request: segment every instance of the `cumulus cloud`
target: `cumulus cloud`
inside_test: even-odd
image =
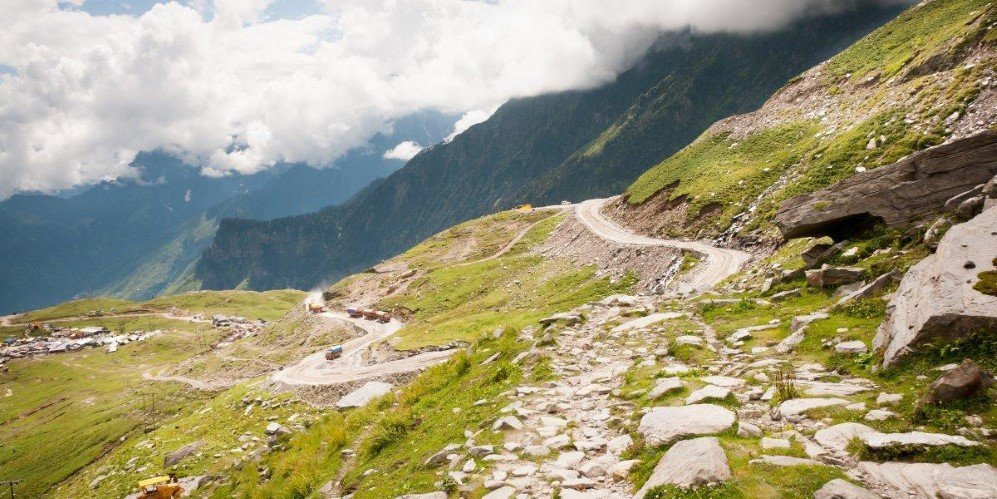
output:
[[[403,141],[383,154],[383,157],[387,159],[395,159],[404,161],[408,161],[425,148],[413,141]]]
[[[138,151],[162,148],[203,167],[209,175],[255,172],[282,161],[323,165],[389,127],[392,120],[423,108],[465,114],[457,133],[488,113],[496,104],[512,97],[595,86],[610,80],[646,50],[662,30],[689,27],[703,32],[769,30],[804,16],[846,8],[848,0],[633,0],[621,3],[601,0],[403,0],[325,0],[319,13],[296,19],[270,19],[266,13],[273,0],[222,0],[159,4],[139,16],[95,16],[52,0],[4,0],[0,15],[0,64],[15,71],[0,72],[0,199],[18,190],[53,190],[131,173],[128,165]]]

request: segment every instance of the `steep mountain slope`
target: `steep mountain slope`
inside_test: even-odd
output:
[[[989,0],[930,1],[913,8],[842,53],[789,82],[758,111],[718,122],[688,147],[649,170],[627,189],[625,199],[615,207],[618,219],[651,234],[719,238],[721,242],[742,245],[762,244],[770,246],[782,238],[771,222],[780,202],[790,197],[822,188],[860,172],[891,164],[910,153],[994,127],[997,122],[995,71],[997,7]]]
[[[406,139],[426,145],[437,142],[450,132],[457,117],[426,111],[402,118],[393,124],[392,130],[374,136],[366,146],[349,152],[331,167],[318,169],[302,165],[281,165],[253,176],[230,176],[212,180],[199,174],[197,167],[184,165],[177,159],[160,152],[141,154],[133,163],[143,171],[140,179],[106,182],[72,196],[17,195],[0,203],[0,228],[6,236],[0,244],[0,257],[5,263],[0,269],[0,311],[6,312],[49,304],[93,292],[143,300],[164,292],[198,287],[190,278],[193,263],[211,241],[222,217],[231,216],[265,219],[304,213],[342,202],[375,179],[386,176],[403,164],[402,160],[383,158],[383,153]]]
[[[845,15],[813,19],[773,33],[736,37],[728,35],[693,36],[684,34],[660,42],[674,68],[669,75],[642,94],[628,109],[594,140],[576,152],[559,166],[528,185],[519,196],[542,204],[553,203],[566,198],[578,200],[619,193],[645,171],[691,142],[712,123],[722,118],[756,109],[791,77],[837,53],[896,14],[897,10],[868,7]]]
[[[711,122],[730,113],[756,106],[790,74],[795,74],[834,49],[855,40],[894,14],[895,10],[869,7],[860,13],[809,20],[788,31],[748,38],[736,35],[698,36],[667,36],[632,69],[620,75],[615,82],[596,89],[514,100],[502,106],[495,115],[449,142],[425,151],[383,182],[364,190],[347,204],[310,215],[261,223],[242,220],[223,220],[213,246],[207,250],[196,268],[196,277],[207,289],[224,289],[245,284],[254,289],[292,286],[305,289],[363,268],[457,222],[523,202],[548,202],[613,193],[645,168],[681,146]],[[780,68],[777,76],[759,76],[749,67]],[[673,119],[685,109],[702,106],[696,118]]]

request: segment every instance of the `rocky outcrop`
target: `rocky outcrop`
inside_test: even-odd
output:
[[[922,151],[894,164],[857,174],[828,188],[789,199],[781,205],[774,221],[786,239],[813,236],[829,236],[839,241],[874,223],[882,222],[889,226],[906,225],[942,212],[948,200],[988,182],[997,174],[997,131],[986,131],[976,135]]]
[[[659,461],[649,478],[634,497],[640,499],[652,488],[670,484],[682,488],[689,488],[722,483],[732,477],[726,456],[716,437],[702,437],[696,439],[681,441],[672,446]]]
[[[987,295],[973,289],[981,271],[993,270],[994,248],[997,248],[997,209],[990,209],[968,222],[953,226],[940,241],[936,252],[912,267],[904,277],[887,310],[887,318],[878,330],[874,343],[875,348],[884,352],[884,367],[893,365],[905,355],[923,345],[957,340],[976,333],[997,331],[997,297]]]

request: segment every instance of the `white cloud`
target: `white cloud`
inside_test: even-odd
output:
[[[486,121],[496,111],[499,106],[494,106],[487,110],[479,109],[466,112],[454,125],[454,131],[444,139],[445,143],[452,140],[458,135],[475,125]]]
[[[421,145],[413,141],[403,141],[383,154],[383,157],[387,159],[395,159],[405,161],[407,161],[411,159],[424,149]]]
[[[1,0],[0,64],[17,70],[12,74],[0,73],[0,199],[19,189],[51,191],[112,176],[130,175],[128,164],[139,151],[164,148],[205,166],[205,174],[251,173],[285,160],[323,165],[389,126],[391,120],[427,108],[466,115],[462,122],[471,123],[481,111],[512,97],[594,86],[610,80],[648,48],[661,30],[690,26],[703,31],[772,29],[808,13],[841,9],[842,0],[632,0],[624,3],[599,0],[502,0],[494,2],[454,0],[326,0],[322,13],[297,19],[269,19],[265,12],[273,0],[214,0],[211,16],[201,2],[160,4],[139,16],[94,16],[78,9],[61,9],[56,0]]]

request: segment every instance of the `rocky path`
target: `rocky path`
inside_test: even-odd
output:
[[[366,334],[343,344],[343,354],[340,358],[330,361],[325,359],[325,349],[315,352],[295,364],[277,372],[272,377],[273,381],[291,385],[334,385],[391,375],[406,373],[426,368],[444,361],[455,352],[451,350],[424,353],[401,359],[382,363],[368,364],[364,361],[364,354],[373,345],[388,338],[403,327],[403,323],[393,319],[387,324],[363,319],[354,319],[343,313],[326,312],[319,315],[326,320],[349,324],[363,330]]]
[[[605,199],[591,199],[575,206],[575,215],[589,230],[606,240],[625,245],[652,246],[665,246],[693,252],[703,258],[694,270],[681,276],[670,286],[677,294],[693,294],[710,289],[728,276],[737,272],[751,259],[751,255],[741,251],[716,247],[700,242],[660,239],[637,235],[622,227],[601,214],[602,206],[618,198],[613,197]]]
[[[652,486],[704,487],[733,479],[725,435],[729,429],[759,445],[748,465],[759,473],[778,473],[778,468],[799,466],[836,467],[863,487],[839,479],[826,483],[816,498],[847,497],[870,499],[881,497],[997,497],[997,469],[990,465],[952,466],[947,464],[858,461],[847,448],[855,438],[873,450],[894,445],[929,447],[944,445],[968,447],[983,445],[979,432],[970,431],[964,436],[923,432],[885,433],[863,424],[896,417],[893,409],[905,395],[883,392],[874,382],[859,376],[843,375],[818,364],[800,362],[791,352],[768,347],[744,347],[751,334],[777,326],[771,323],[749,326],[721,338],[692,311],[651,313],[660,305],[654,297],[612,297],[568,313],[548,331],[523,334],[535,343],[528,356],[549,356],[556,377],[551,381],[521,384],[506,394],[509,401],[489,430],[502,434],[501,445],[481,445],[476,442],[486,430],[466,434],[468,441],[446,447],[427,461],[427,467],[450,465],[447,474],[458,483],[472,488],[479,483],[489,490],[486,499],[505,499],[515,497],[609,498],[642,497]],[[646,485],[635,493],[629,474],[636,462],[628,457],[632,430],[649,446],[672,445],[660,459]],[[658,372],[650,389],[638,391],[624,388],[626,371]],[[705,362],[684,364],[673,358],[671,348],[684,344],[710,353]],[[833,424],[832,420],[808,416],[810,410],[835,407],[855,414],[857,422]],[[777,403],[777,380],[781,374],[794,380],[796,396]],[[795,317],[791,332],[804,332],[811,323],[827,318],[823,314]],[[695,330],[674,331],[668,321],[683,318],[700,326]]]
[[[485,496],[490,499],[514,497],[552,497],[558,490],[562,498],[581,497],[611,498],[632,496],[626,477],[635,461],[623,459],[622,454],[633,443],[623,424],[633,409],[633,405],[614,396],[622,384],[623,374],[632,364],[632,357],[648,353],[644,342],[633,339],[638,330],[623,330],[607,333],[603,325],[608,319],[617,317],[619,310],[617,306],[599,305],[586,311],[590,318],[585,325],[565,329],[559,332],[554,344],[539,348],[536,353],[549,356],[557,378],[552,381],[518,387],[509,395],[513,402],[501,410],[502,415],[491,428],[503,434],[504,443],[499,447],[474,445],[475,435],[469,435],[469,455],[464,459],[454,448],[441,450],[455,465],[450,477],[461,483],[481,479],[491,492]],[[490,463],[488,471],[480,471],[484,463]]]

